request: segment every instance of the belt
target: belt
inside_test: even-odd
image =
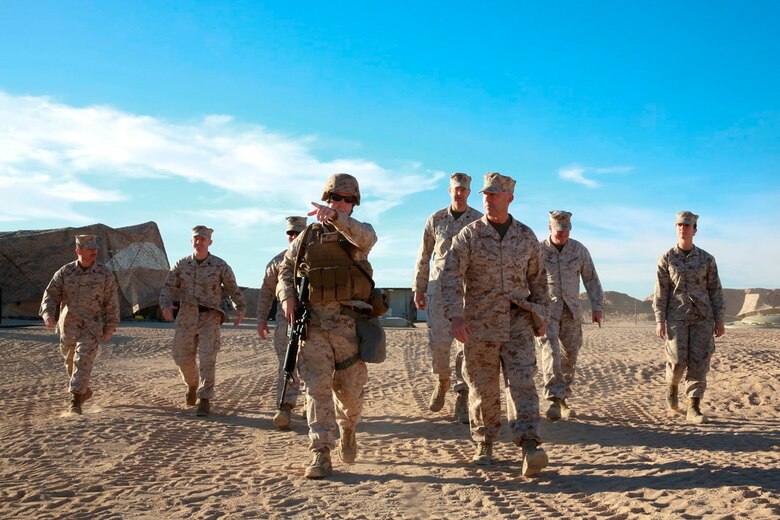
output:
[[[198,312],[200,313],[207,312],[212,310],[214,310],[210,308],[202,305],[198,305]]]

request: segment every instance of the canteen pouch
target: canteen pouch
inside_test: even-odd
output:
[[[386,337],[385,332],[377,317],[361,315],[356,318],[356,331],[358,338],[360,359],[367,363],[380,363],[384,361],[386,357]]]

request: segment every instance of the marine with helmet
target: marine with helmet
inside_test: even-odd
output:
[[[291,243],[280,266],[277,296],[290,323],[294,323],[299,276],[309,280],[308,305],[311,317],[298,356],[298,371],[305,388],[310,445],[313,459],[305,471],[306,478],[318,479],[332,475],[331,451],[336,448],[336,427],[340,430],[338,456],[345,464],[354,462],[357,452],[355,431],[362,414],[364,388],[369,377],[365,362],[360,359],[354,311],[369,308],[368,300],[373,284],[368,255],[378,238],[371,224],[358,221],[352,215],[354,208],[360,204],[361,196],[357,179],[345,172],[330,175],[324,187],[321,199],[327,204],[311,203],[314,208],[309,214],[317,220]]]

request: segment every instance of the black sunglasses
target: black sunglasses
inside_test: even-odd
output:
[[[347,203],[354,204],[358,199],[354,196],[344,196],[337,193],[329,193],[329,200],[336,201],[336,202],[343,201]]]

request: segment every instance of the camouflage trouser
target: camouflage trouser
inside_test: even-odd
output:
[[[571,389],[575,376],[575,368],[583,337],[581,321],[575,319],[570,309],[565,305],[561,318],[550,318],[546,335],[540,339],[544,388],[544,398],[548,400],[567,398],[573,394]]]
[[[342,428],[355,428],[361,418],[364,399],[364,387],[368,380],[368,372],[365,362],[359,360],[344,370],[335,370],[335,363],[344,361],[354,356],[359,351],[354,318],[342,314],[330,318],[327,328],[314,323],[314,317],[308,326],[307,337],[300,349],[298,361],[299,374],[305,386],[306,408],[309,425],[310,450],[318,451],[324,448],[334,449],[336,445],[336,434],[337,424]]]
[[[61,336],[60,341],[60,350],[65,360],[65,364],[69,379],[68,391],[73,393],[82,394],[86,392],[89,387],[92,369],[99,352],[99,344],[98,339],[87,328],[82,328],[75,338]]]
[[[427,323],[429,330],[429,347],[432,358],[432,373],[437,374],[440,379],[449,379],[453,373],[450,367],[451,347],[454,341],[456,346],[455,365],[455,375],[451,390],[457,392],[468,388],[463,378],[462,370],[463,362],[463,344],[453,338],[451,330],[451,323],[445,316],[439,281],[431,280],[429,284],[426,306],[427,316]]]
[[[469,341],[465,346],[464,376],[469,387],[469,412],[472,438],[476,441],[495,442],[499,436],[501,413],[499,372],[503,370],[509,424],[513,441],[520,442],[527,439],[542,442],[539,433],[539,404],[534,378],[537,369],[534,337],[530,314],[515,309],[511,321],[510,342]]]
[[[277,383],[276,389],[277,403],[281,395],[284,386],[285,374],[284,370],[286,351],[289,340],[287,332],[288,326],[287,320],[283,317],[277,316],[274,334],[274,346],[278,360]],[[284,404],[288,404],[294,408],[300,394],[300,381],[297,369],[293,373],[293,379],[288,383],[285,395]]]
[[[715,344],[713,334],[714,322],[709,320],[699,320],[695,321],[669,321],[666,325],[667,330],[666,355],[666,382],[670,385],[678,385],[685,373],[685,395],[691,397],[702,398],[706,388],[706,377],[710,367],[710,361],[715,350]]]
[[[198,312],[197,306],[182,306],[176,320],[176,329],[173,341],[173,358],[179,369],[184,381],[189,387],[198,386],[197,397],[201,399],[212,399],[214,395],[214,390],[217,354],[220,348],[220,328],[222,315],[217,311]]]

